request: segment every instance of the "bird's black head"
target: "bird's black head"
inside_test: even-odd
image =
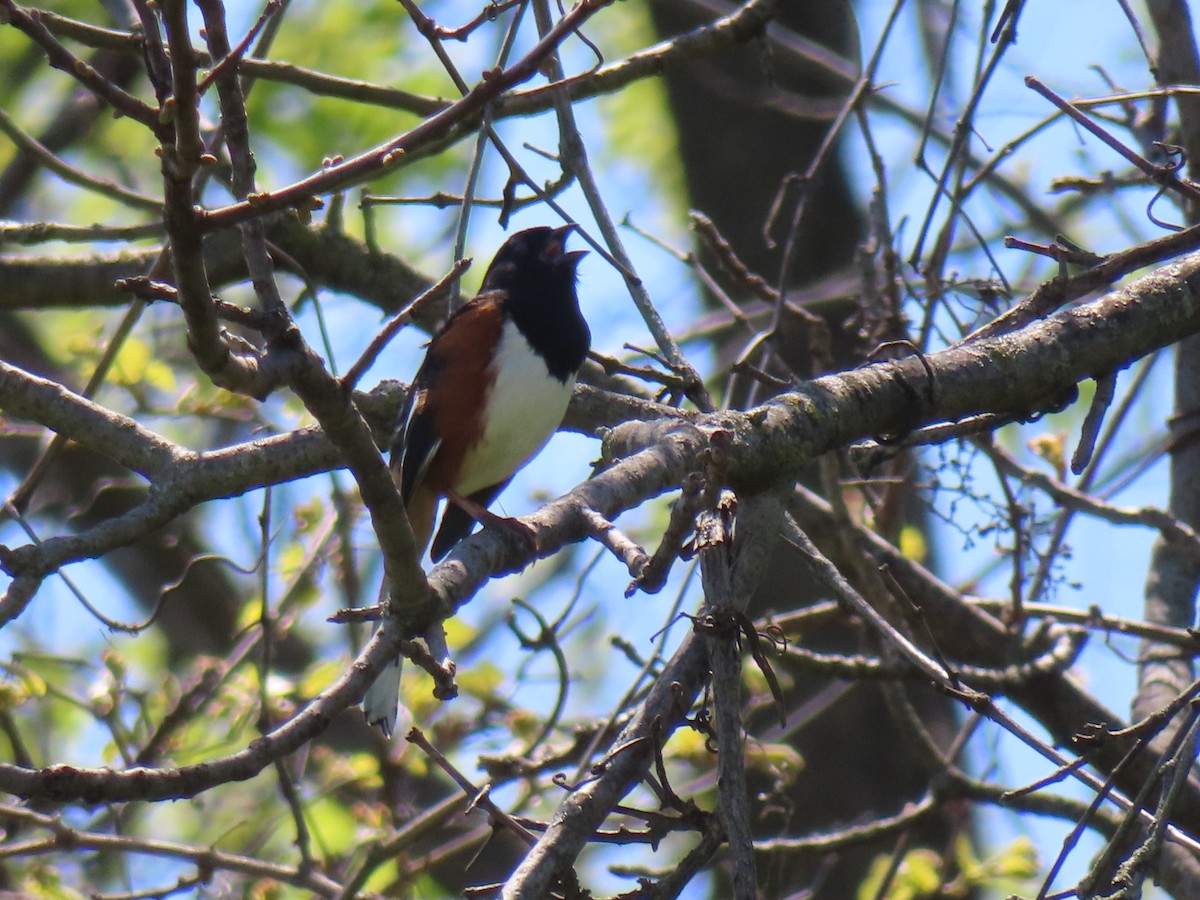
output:
[[[510,236],[500,248],[485,273],[482,285],[482,291],[501,289],[509,290],[538,289],[546,291],[562,290],[564,284],[573,296],[578,262],[587,251],[565,251],[566,238],[576,226],[569,224],[557,228],[539,226],[523,230]]]
[[[579,308],[576,290],[577,266],[586,251],[566,251],[565,241],[575,226],[568,224],[557,228],[539,226],[521,231],[511,236],[500,248],[484,276],[482,290],[501,292],[505,309],[536,352],[544,358],[551,373],[564,382],[575,374],[585,359],[590,343],[590,332]]]

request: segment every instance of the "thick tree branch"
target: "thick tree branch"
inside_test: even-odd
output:
[[[1058,314],[1015,333],[950,349],[924,358],[881,363],[815,381],[756,410],[626,424],[611,431],[605,443],[609,457],[630,455],[525,520],[535,529],[545,555],[586,536],[588,525],[576,511],[586,506],[609,518],[677,485],[695,468],[711,434],[722,432],[734,485],[776,485],[790,482],[813,457],[846,442],[994,409],[1027,413],[1066,395],[1077,381],[1099,371],[1112,370],[1200,328],[1200,254],[1193,254],[1090,304]],[[310,432],[203,455],[174,477],[187,479],[191,504],[215,496],[228,496],[291,477],[290,473],[335,465],[338,457],[319,436]],[[420,633],[469,599],[489,577],[524,566],[528,557],[497,534],[485,531],[463,542],[429,577],[440,601],[415,603],[401,611],[405,633]],[[24,796],[91,797],[104,781],[99,776],[45,775],[0,766],[0,788]],[[358,699],[353,692],[367,681],[342,681],[277,733],[270,747],[295,749],[290,736],[318,732],[330,713]],[[220,781],[192,772],[182,775],[155,773],[155,791],[202,790]],[[145,774],[132,772],[111,779],[102,796],[110,799],[143,797]],[[253,764],[269,764],[275,756],[251,752],[252,748],[223,763],[219,773],[250,777]],[[387,628],[372,645],[370,661],[381,660],[398,648],[400,635]],[[309,449],[281,473],[264,460],[285,458],[302,446]],[[1047,709],[1061,700],[1032,692],[1021,701]],[[682,676],[704,666],[684,653],[677,657]],[[43,553],[74,539],[54,537],[36,548]],[[9,590],[21,593],[29,578],[24,575]],[[651,719],[667,707],[647,707]],[[0,380],[0,392],[13,387],[8,378]],[[947,609],[947,624],[956,619]]]
[[[57,382],[30,374],[0,360],[0,407],[6,415],[37,422],[55,432],[70,436],[77,442],[93,449],[150,480],[176,466],[185,466],[191,454],[160,435],[139,425],[135,420],[112,411],[72,392]]]

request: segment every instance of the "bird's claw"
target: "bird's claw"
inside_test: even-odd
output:
[[[484,524],[485,528],[490,528],[502,534],[518,546],[524,555],[538,555],[540,547],[536,532],[528,525],[518,519],[491,514]]]

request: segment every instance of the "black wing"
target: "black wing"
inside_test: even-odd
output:
[[[401,476],[400,483],[402,498],[406,503],[410,500],[441,443],[436,427],[434,412],[427,403],[426,387],[433,373],[429,370],[436,368],[436,354],[428,353],[414,381],[401,418],[401,422],[391,448],[393,466],[398,467]]]

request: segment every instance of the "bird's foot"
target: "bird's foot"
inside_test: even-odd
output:
[[[486,517],[481,523],[485,529],[494,529],[519,545],[523,553],[530,555],[537,555],[539,548],[539,543],[535,532],[531,527],[516,518],[500,516],[489,512]]]
[[[498,515],[468,498],[452,491],[447,493],[447,499],[462,509],[486,529],[491,529],[501,533],[519,545],[522,551],[530,555],[536,555],[540,549],[536,534],[531,527],[517,519]]]

